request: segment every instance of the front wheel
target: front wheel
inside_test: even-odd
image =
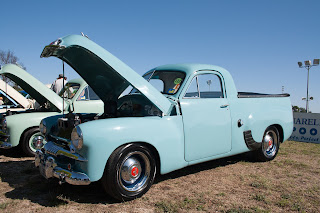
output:
[[[278,152],[280,144],[279,135],[278,129],[272,126],[267,128],[264,134],[263,139],[261,146],[262,147],[257,150],[256,151],[256,155],[259,161],[268,161],[273,160],[276,156]]]
[[[21,143],[22,148],[23,152],[29,156],[33,157],[38,149],[41,149],[45,143],[45,140],[39,129],[40,128],[32,128],[24,133]]]
[[[120,147],[115,150],[111,155],[107,163],[106,168],[104,174],[102,178],[102,183],[107,193],[113,197],[119,200],[124,201],[131,200],[140,197],[147,192],[153,183],[156,171],[156,165],[154,157],[151,151],[146,147],[142,145],[138,144],[129,144]]]

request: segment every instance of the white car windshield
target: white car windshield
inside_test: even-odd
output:
[[[72,99],[79,89],[80,85],[81,84],[73,83],[67,83],[59,94],[59,96],[65,98]]]

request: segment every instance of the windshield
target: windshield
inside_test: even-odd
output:
[[[18,103],[4,92],[5,91],[0,90],[0,109],[7,108],[21,107]]]
[[[80,86],[80,84],[74,83],[67,83],[60,93],[59,94],[60,97],[65,98],[72,99],[77,92]]]
[[[184,72],[174,71],[155,71],[147,73],[143,76],[147,81],[159,91],[163,94],[172,95],[176,94],[180,88],[180,87],[183,82],[185,77],[185,73]],[[137,89],[133,89],[130,93],[138,93]]]

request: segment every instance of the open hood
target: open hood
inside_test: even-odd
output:
[[[8,84],[2,80],[0,78],[0,87],[1,93],[3,93],[8,99],[17,104],[23,106],[21,107],[26,109],[31,107],[29,101],[21,94],[15,89],[13,88]]]
[[[63,106],[63,102],[62,98],[38,80],[21,68],[19,66],[11,64],[7,64],[2,67],[0,71],[0,74],[4,75],[8,77],[16,83],[41,105],[48,101],[52,104],[57,107],[58,110],[62,111]]]
[[[116,100],[120,95],[130,84],[137,89],[147,98],[161,110],[165,115],[169,114],[171,104],[169,100],[164,96],[148,82],[123,62],[101,47],[87,38],[79,35],[71,35],[59,39],[44,48],[41,57],[45,57],[54,56],[59,58],[69,64],[91,87],[105,104],[106,102]]]

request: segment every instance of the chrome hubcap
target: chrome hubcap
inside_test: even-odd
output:
[[[276,154],[277,146],[276,141],[277,143],[277,135],[272,131],[268,131],[265,136],[263,140],[263,148],[264,154],[268,157],[272,157]]]
[[[121,168],[121,177],[124,182],[130,184],[134,183],[140,176],[141,174],[141,166],[138,160],[134,157],[129,157],[131,158],[126,159]]]
[[[36,149],[40,149],[43,145],[43,143],[44,137],[40,135],[36,135],[38,136],[33,137],[32,142],[33,148]]]
[[[127,191],[139,191],[143,190],[146,186],[147,180],[149,179],[150,175],[150,163],[148,158],[144,153],[137,151],[136,152],[132,152],[128,154],[121,164],[118,176],[121,187]]]

